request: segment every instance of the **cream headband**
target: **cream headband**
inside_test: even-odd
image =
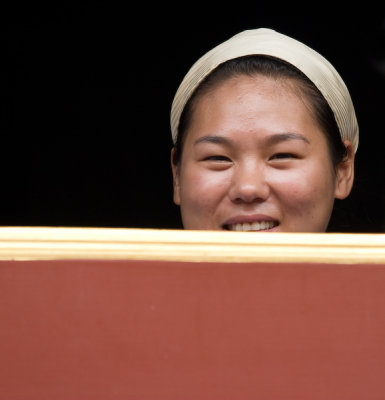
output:
[[[333,66],[321,55],[306,45],[294,39],[267,28],[261,28],[253,30],[246,30],[232,37],[214,48],[201,57],[191,68],[186,75],[180,85],[173,100],[171,112],[171,130],[173,142],[176,142],[180,117],[187,102],[202,80],[220,64],[234,58],[249,55],[270,55],[286,61],[299,69],[313,82],[323,95],[334,113],[342,140],[350,140],[356,152],[359,140],[359,130],[354,108],[348,89],[340,76]]]

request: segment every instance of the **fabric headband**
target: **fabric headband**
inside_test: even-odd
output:
[[[220,64],[234,58],[249,55],[267,55],[276,57],[290,63],[304,73],[315,85],[320,91],[333,111],[341,136],[342,140],[350,140],[356,152],[359,140],[359,130],[354,108],[348,89],[340,76],[333,66],[323,56],[299,41],[267,28],[260,28],[252,30],[247,30],[237,34],[214,48],[202,56],[190,69],[182,81],[173,99],[170,118],[172,138],[175,144],[178,133],[179,121],[184,108],[189,99],[202,80]]]

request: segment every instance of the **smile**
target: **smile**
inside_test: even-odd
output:
[[[233,231],[257,231],[268,230],[273,228],[278,225],[278,223],[274,221],[261,221],[259,222],[253,222],[249,223],[249,222],[242,223],[230,224],[225,226],[225,229]]]

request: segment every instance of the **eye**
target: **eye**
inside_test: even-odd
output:
[[[292,159],[296,159],[298,158],[295,154],[291,153],[277,153],[270,157],[270,160],[277,160]]]
[[[201,159],[204,167],[210,170],[217,171],[222,171],[226,170],[232,166],[232,159],[226,156],[217,154],[213,154],[213,155],[206,156]]]
[[[209,156],[205,158],[204,157],[204,161],[216,161],[227,162],[231,162],[231,161],[228,157],[220,155],[212,155],[214,156]]]

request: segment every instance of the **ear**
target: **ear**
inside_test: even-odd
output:
[[[175,164],[173,160],[174,160],[174,156],[175,150],[176,149],[172,148],[171,153],[171,165],[173,177],[173,200],[176,205],[180,205],[180,191],[179,174],[179,170],[178,165]]]
[[[354,176],[354,164],[355,156],[354,149],[352,144],[349,140],[345,140],[344,143],[347,151],[347,155],[345,159],[337,166],[335,196],[336,199],[343,199],[347,197],[350,193],[353,186]]]

